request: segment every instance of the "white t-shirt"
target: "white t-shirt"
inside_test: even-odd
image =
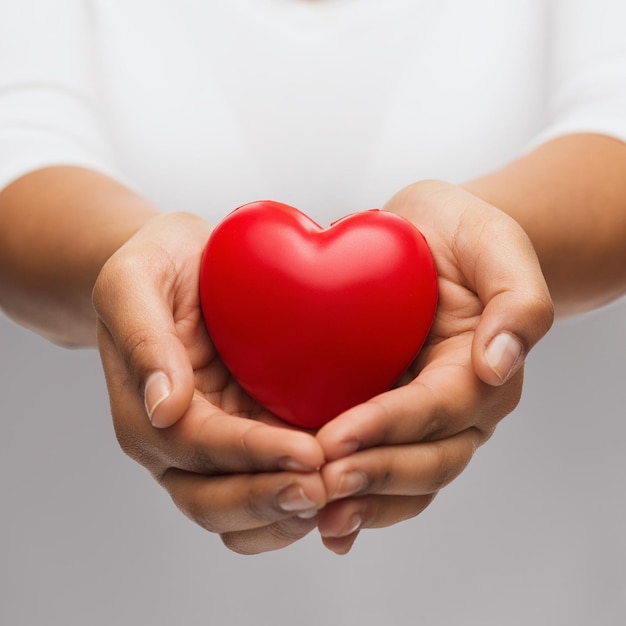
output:
[[[77,164],[105,171],[132,185],[162,209],[193,211],[215,222],[239,204],[265,197],[296,205],[324,224],[349,212],[379,206],[407,183],[432,176],[458,182],[498,167],[542,139],[569,132],[590,131],[626,138],[626,2],[615,0],[235,0],[204,2],[198,0],[0,0],[0,188],[26,172],[52,164]]]

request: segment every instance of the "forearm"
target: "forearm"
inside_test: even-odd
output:
[[[19,323],[62,345],[82,346],[95,344],[95,316],[91,304],[91,292],[96,278],[104,262],[157,211],[146,201],[119,183],[99,173],[75,167],[53,167],[31,173],[16,181],[0,193],[0,306]]]
[[[626,144],[606,136],[581,134],[562,137],[552,141],[498,171],[467,183],[465,188],[513,216],[528,233],[536,249],[558,313],[564,315],[591,309],[613,300],[626,292]]]

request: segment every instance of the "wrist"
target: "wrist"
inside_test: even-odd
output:
[[[91,304],[91,292],[98,273],[108,258],[157,211],[135,193],[100,173],[75,167],[51,167],[27,174],[0,192],[0,208],[5,226],[0,235],[0,301],[5,312],[20,324],[61,345],[76,347],[95,345],[95,317]]]

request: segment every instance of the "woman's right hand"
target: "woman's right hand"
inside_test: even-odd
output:
[[[211,231],[211,225],[196,216],[182,213],[156,216],[127,241],[105,264],[94,286],[93,301],[98,317],[98,342],[108,388],[115,431],[123,451],[147,468],[185,514],[201,526],[220,535],[229,548],[240,553],[256,553],[283,547],[303,537],[316,526],[316,512],[326,504],[326,492],[318,470],[324,463],[322,447],[311,434],[287,426],[254,402],[230,375],[214,349],[202,320],[199,297],[199,268],[202,251]]]

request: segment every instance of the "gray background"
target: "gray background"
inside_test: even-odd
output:
[[[529,359],[525,396],[519,408],[501,424],[493,439],[479,451],[469,468],[419,517],[389,529],[363,532],[350,556],[340,558],[323,549],[316,533],[285,551],[247,558],[227,551],[218,538],[199,529],[182,516],[147,472],[123,455],[114,439],[99,361],[95,352],[62,350],[0,317],[0,508],[0,624],[8,626],[163,625],[193,623],[224,625],[391,625],[418,624],[430,626],[609,625],[626,624],[626,504],[625,499],[626,301],[596,313],[559,323]]]

